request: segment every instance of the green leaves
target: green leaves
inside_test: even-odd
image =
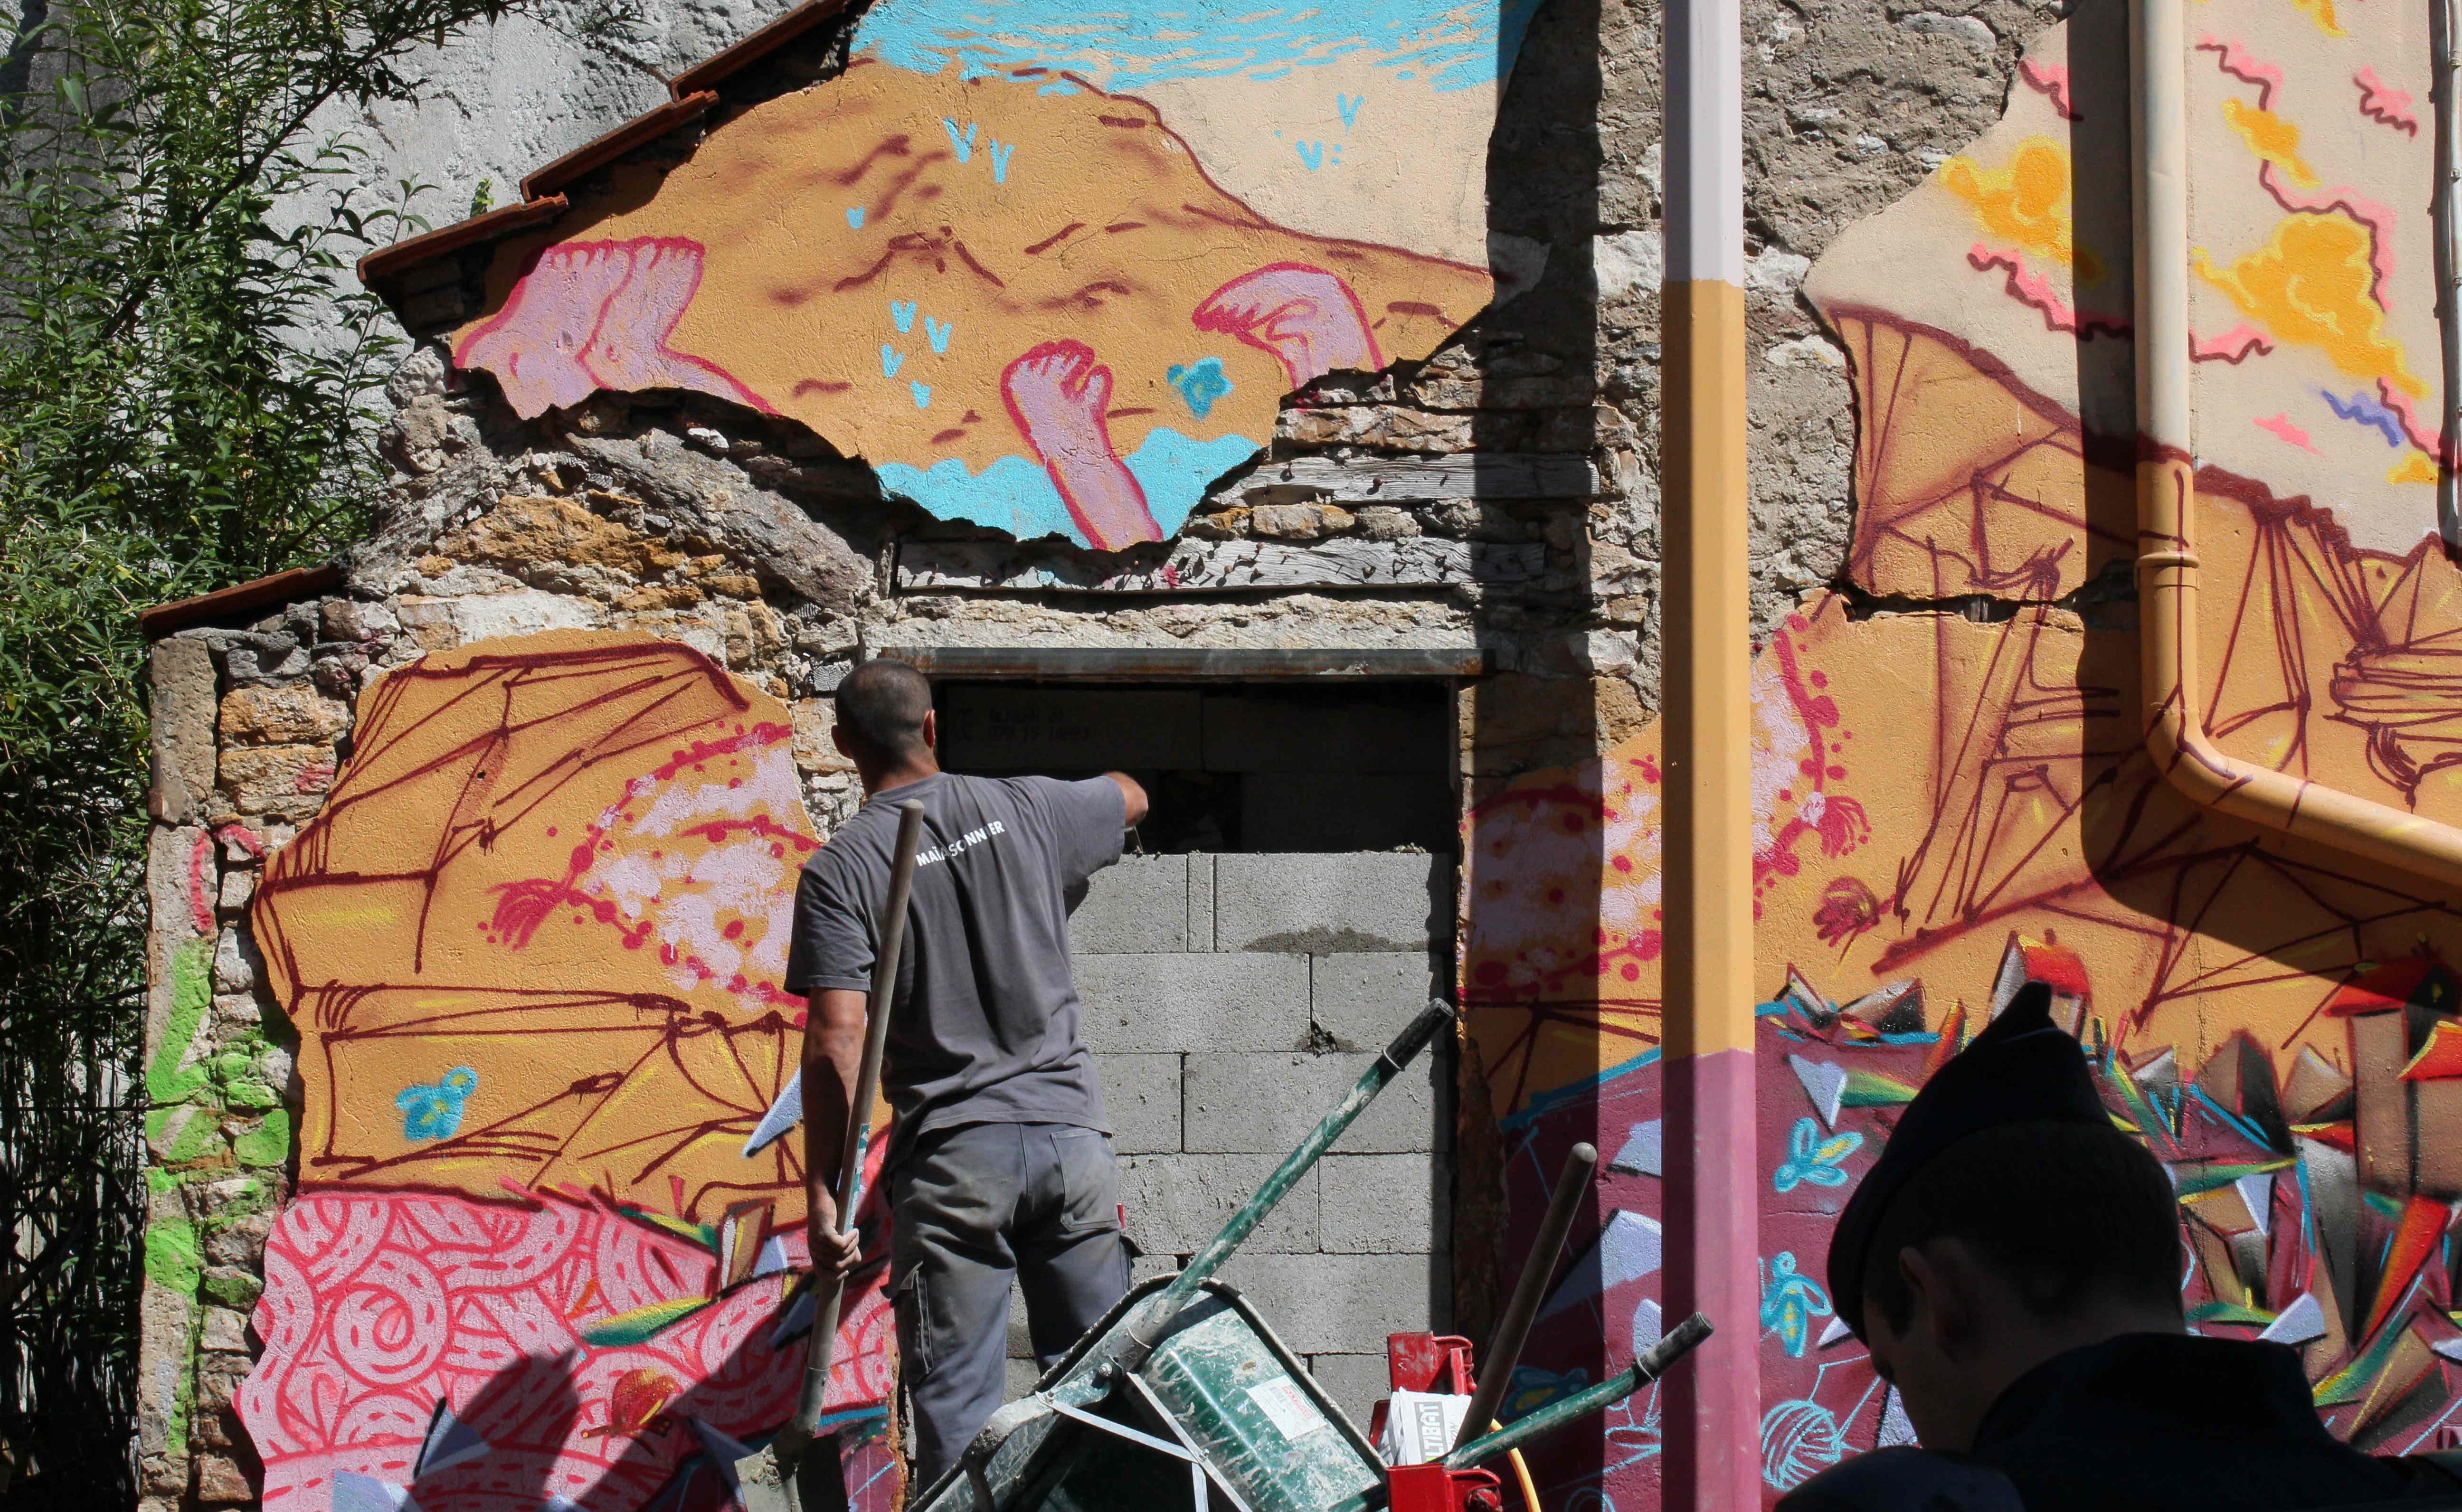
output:
[[[416,100],[419,47],[448,43],[476,20],[529,7],[486,0],[96,0],[15,38],[0,79],[34,80],[0,97],[0,804],[12,822],[0,830],[0,1004],[97,997],[140,979],[145,722],[136,610],[321,558],[359,533],[385,473],[373,449],[380,382],[401,344],[382,308],[348,278],[356,255],[419,228],[416,184],[377,184],[356,142],[311,126],[327,108]],[[623,12],[584,10],[581,26],[617,27]]]

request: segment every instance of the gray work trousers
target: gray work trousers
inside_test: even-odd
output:
[[[891,1175],[893,1298],[900,1357],[900,1384],[908,1400],[917,1446],[911,1484],[919,1491],[951,1467],[1004,1397],[1011,1278],[1023,1291],[1032,1350],[1045,1369],[1055,1361],[1128,1290],[1129,1265],[1119,1220],[1117,1173],[1109,1138],[1098,1131],[1067,1125],[987,1123],[926,1131]]]

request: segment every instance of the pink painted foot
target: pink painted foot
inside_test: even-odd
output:
[[[1191,320],[1200,330],[1232,334],[1242,341],[1273,353],[1285,365],[1290,388],[1296,389],[1337,368],[1371,372],[1384,365],[1358,297],[1337,274],[1305,264],[1287,262],[1267,265],[1224,284],[1197,307]]]
[[[702,274],[703,248],[685,237],[643,237],[621,242],[571,242],[549,248],[516,285],[503,311],[468,335],[453,355],[456,365],[493,372],[517,413],[527,418],[577,402],[595,390],[637,390],[669,386],[706,393],[769,412],[769,405],[716,364],[669,346],[669,339],[696,292]]]
[[[631,260],[619,243],[591,243],[550,248],[517,284],[502,312],[464,338],[454,353],[455,365],[493,372],[516,412],[527,419],[584,399],[598,386],[581,356],[595,334],[604,310],[630,271]]]
[[[1118,458],[1108,433],[1106,412],[1112,386],[1112,375],[1083,342],[1064,340],[1040,344],[1014,360],[1003,374],[1003,392],[1010,416],[1048,473],[1078,528],[1091,546],[1106,551],[1163,538],[1137,481]]]

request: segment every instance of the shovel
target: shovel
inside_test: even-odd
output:
[[[817,1302],[797,1410],[765,1452],[757,1451],[734,1461],[739,1501],[746,1512],[819,1512],[844,1503],[836,1455],[809,1453],[818,1433],[843,1303],[843,1276],[823,1272],[816,1261],[812,1283]],[[902,958],[906,919],[924,807],[919,800],[902,802],[891,876],[867,1009],[866,1034],[858,1079],[848,1107],[840,1167],[833,1188],[839,1223],[851,1224],[857,1200],[869,1117],[879,1086],[891,1004]],[[812,1020],[807,1018],[805,1065],[811,1065]]]

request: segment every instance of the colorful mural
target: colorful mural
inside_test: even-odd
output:
[[[779,990],[796,867],[817,844],[799,795],[787,709],[682,645],[616,634],[560,632],[439,652],[391,673],[362,699],[353,749],[320,815],[269,861],[251,913],[272,989],[297,1027],[304,1096],[298,1195],[276,1220],[253,1323],[265,1348],[237,1402],[264,1467],[268,1508],[715,1508],[730,1501],[732,1461],[790,1411],[812,1311],[797,1286],[807,1261],[798,1147],[766,1120],[799,1055],[802,1003]],[[849,1301],[830,1398],[857,1507],[888,1507],[896,1486],[881,1430],[894,1370],[876,1270]]]
[[[2212,815],[2171,790],[2144,753],[2135,608],[2118,590],[2135,549],[2125,31],[2121,6],[2092,4],[2035,41],[2002,121],[1896,205],[1839,237],[1806,284],[1848,352],[1860,419],[1850,576],[1885,603],[1978,596],[1984,610],[1863,614],[1842,594],[1818,594],[1774,634],[1754,666],[1757,953],[1768,1001],[1760,1021],[1763,1483],[1772,1499],[1846,1455],[1912,1437],[1823,1287],[1829,1226],[1915,1088],[2026,981],[2044,981],[2097,1061],[2108,1106],[2178,1177],[2190,1316],[2200,1329],[2298,1344],[2328,1425],[2371,1449],[2427,1448],[2462,1409],[2449,1229],[2462,1190],[2448,1116],[2462,920],[2435,886]],[[2198,549],[2207,703],[2217,739],[2234,754],[2451,823],[2462,817],[2447,645],[2462,628],[2462,575],[2434,538],[2439,393],[2424,18],[2385,14],[2344,29],[2319,8],[2212,0],[2192,17]],[[1581,1138],[1614,1152],[1582,1263],[1550,1302],[1518,1390],[1520,1409],[1619,1367],[1659,1328],[1659,737],[1651,729],[1581,767],[1532,773],[1481,796],[1469,820],[1462,972],[1480,1075],[1502,1130],[1511,1222],[1527,1232],[1565,1147]],[[1659,1440],[1654,1397],[1612,1414],[1605,1441],[1550,1447],[1542,1492],[1576,1508],[1654,1505]]]
[[[684,387],[800,420],[936,514],[1112,550],[1174,533],[1209,484],[1268,441],[1282,396],[1325,374],[1424,356],[1488,302],[1483,164],[1497,97],[1536,0],[1389,0],[1333,11],[1198,3],[1171,12],[1091,16],[1048,0],[890,0],[865,14],[846,74],[727,119],[682,166],[619,168],[606,190],[581,195],[553,233],[507,244],[491,269],[491,312],[455,337],[455,362],[492,373],[525,417],[605,390]]]

